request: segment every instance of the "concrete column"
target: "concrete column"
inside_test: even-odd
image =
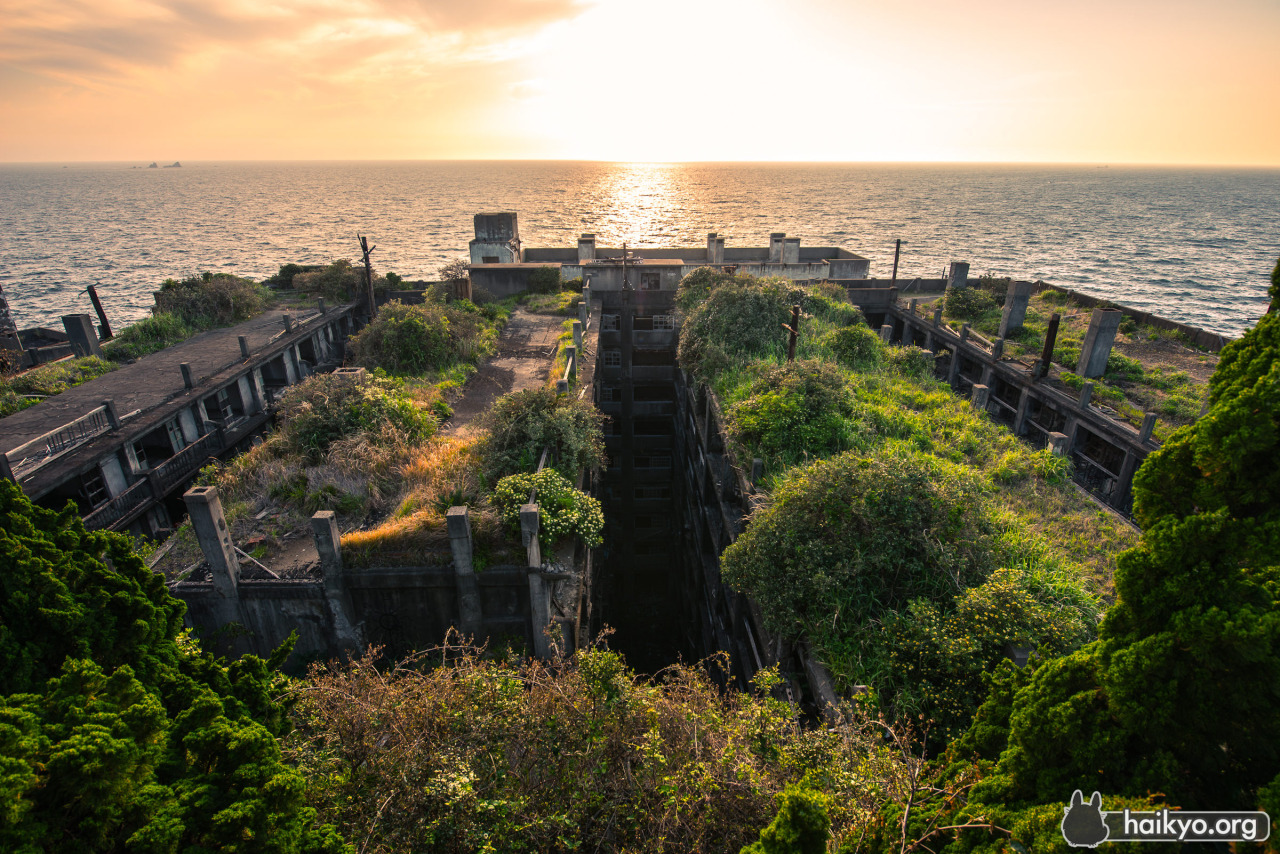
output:
[[[783,243],[785,237],[785,233],[771,233],[769,241],[769,254],[768,258],[770,263],[782,263]]]
[[[585,295],[584,298],[578,302],[578,322],[583,329],[587,326],[588,320],[589,307]]]
[[[972,408],[981,412],[986,412],[989,398],[989,386],[982,384],[974,384],[972,387],[972,395],[970,401]]]
[[[1079,405],[1081,409],[1088,409],[1090,403],[1094,385],[1092,382],[1085,382],[1080,390],[1079,401]]]
[[[754,487],[763,479],[764,467],[762,458],[754,458],[752,462],[751,477],[751,483]]]
[[[311,518],[311,525],[322,572],[328,588],[332,578],[340,578],[343,571],[339,531],[335,511],[318,511]]]
[[[81,357],[92,356],[101,356],[98,337],[88,314],[71,314],[61,316],[70,343],[76,355]]]
[[[108,421],[112,430],[118,430],[121,424],[118,412],[113,399],[104,399],[101,405],[105,408]]]
[[[581,352],[583,347],[583,330],[585,325],[585,321],[579,320],[573,322],[572,327],[573,345],[576,352]]]
[[[707,239],[707,260],[709,265],[714,266],[720,266],[724,264],[724,248],[725,240],[716,233],[709,233]]]
[[[1013,432],[1015,436],[1021,437],[1024,432],[1026,420],[1028,416],[1029,405],[1031,400],[1031,393],[1023,389],[1020,393],[1013,424]]]
[[[885,323],[880,330],[880,337],[882,341],[887,344],[891,341],[893,330],[892,324]]]
[[[194,377],[189,363],[181,363],[180,368],[183,380],[184,386],[187,389],[194,389]]]
[[[538,539],[539,523],[539,509],[536,503],[521,504],[519,513],[522,542],[527,551],[527,562],[530,567],[542,567],[540,544]]]
[[[1150,440],[1157,418],[1156,413],[1152,412],[1145,413],[1138,437],[1138,441],[1144,443]]]
[[[251,358],[251,352],[249,348],[247,336],[241,335],[237,337],[242,358],[247,359]]]
[[[1114,508],[1123,510],[1128,501],[1132,486],[1132,479],[1141,460],[1132,450],[1126,451],[1115,486],[1110,497],[1110,503]]]
[[[952,261],[949,266],[947,278],[947,287],[963,288],[967,286],[968,280],[968,275],[970,266],[968,262],[956,261]]]
[[[1007,291],[999,332],[999,337],[1003,338],[1013,334],[1022,328],[1025,320],[1026,312],[1033,287],[1033,282],[1011,282]]]
[[[782,245],[782,262],[785,264],[798,264],[800,259],[800,238],[784,238]]]
[[[459,628],[464,634],[473,636],[481,631],[483,618],[480,597],[473,562],[473,547],[468,508],[464,506],[453,506],[447,511],[446,520],[455,569],[455,580],[458,592]]]
[[[1123,312],[1116,309],[1097,308],[1093,311],[1089,327],[1084,340],[1076,373],[1086,378],[1101,377],[1105,371],[1107,363]]]
[[[933,313],[933,317],[932,322],[935,327],[942,325],[942,319],[943,311],[942,307],[936,307]]]
[[[292,333],[294,329],[293,316],[286,312],[283,316],[283,323],[286,333]]]
[[[1003,358],[1005,346],[1005,341],[1003,337],[993,342],[992,356],[993,360],[998,361]]]
[[[578,370],[577,359],[578,348],[574,346],[565,347],[566,355],[566,365],[569,369],[571,377],[575,376]]]
[[[569,382],[563,379],[558,379],[556,382],[556,390],[557,394],[567,394],[569,391]]]
[[[1048,447],[1054,455],[1061,456],[1066,456],[1069,452],[1069,444],[1067,435],[1059,432],[1053,432],[1048,434]]]
[[[327,309],[326,302],[324,297],[319,297],[317,300],[317,307],[320,314],[323,315],[327,313]]]
[[[578,263],[583,264],[596,260],[596,236],[593,234],[582,234],[578,240]]]
[[[531,567],[528,576],[532,629],[535,655],[543,660],[552,658],[551,644],[547,636],[548,628],[552,622],[550,602],[550,586],[542,577],[539,571]]]
[[[239,572],[239,566],[216,486],[202,486],[189,489],[183,497],[202,551],[212,570],[213,585],[219,594],[226,598],[236,598]]]

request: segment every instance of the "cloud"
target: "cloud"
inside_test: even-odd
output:
[[[62,82],[93,88],[149,81],[152,86],[162,82],[153,73],[201,64],[206,56],[229,53],[273,57],[284,63],[306,65],[319,55],[350,69],[361,62],[340,60],[343,52],[363,51],[366,58],[386,58],[402,73],[425,73],[430,67],[452,62],[497,62],[518,54],[522,40],[546,25],[581,12],[578,0],[390,0],[331,2],[324,0],[122,0],[106,4],[67,0],[35,4],[25,0],[0,0],[0,13],[7,23],[0,33],[0,64]]]

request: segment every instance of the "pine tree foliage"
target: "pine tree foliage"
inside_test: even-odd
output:
[[[33,506],[12,481],[0,480],[0,773],[0,849],[8,851],[260,851],[341,850],[341,842],[331,830],[314,828],[314,812],[305,806],[302,777],[282,763],[276,737],[287,730],[286,711],[277,700],[270,663],[251,657],[227,665],[204,653],[181,631],[183,609],[119,534],[86,531],[72,507],[56,513]]]

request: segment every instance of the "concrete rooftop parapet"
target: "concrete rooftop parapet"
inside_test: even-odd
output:
[[[219,594],[225,598],[236,598],[239,578],[239,564],[226,522],[217,488],[213,486],[197,486],[187,491],[183,497],[202,551],[211,568],[213,585]]]

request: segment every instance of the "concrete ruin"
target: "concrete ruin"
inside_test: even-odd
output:
[[[74,501],[88,528],[131,532],[135,536],[162,537],[186,511],[180,497],[187,484],[209,460],[235,455],[269,428],[276,399],[283,390],[315,372],[329,370],[341,364],[346,339],[357,323],[355,305],[329,309],[269,312],[231,328],[208,331],[4,418],[0,446],[0,475],[15,480],[35,503],[57,510]],[[67,325],[74,347],[97,345],[87,315],[77,315]]]
[[[627,248],[624,264],[623,248],[598,246],[595,234],[583,233],[573,247],[524,248],[519,237],[517,213],[504,212],[475,215],[475,237],[470,244],[472,284],[500,298],[528,289],[529,275],[543,267],[557,269],[562,281],[582,277],[584,284],[599,292],[624,289],[624,277],[628,286],[641,291],[675,290],[682,278],[700,267],[712,266],[755,276],[779,276],[798,281],[853,281],[867,278],[870,260],[839,247],[802,247],[800,239],[775,232],[766,247],[726,247],[724,238],[711,232],[704,247]]]

